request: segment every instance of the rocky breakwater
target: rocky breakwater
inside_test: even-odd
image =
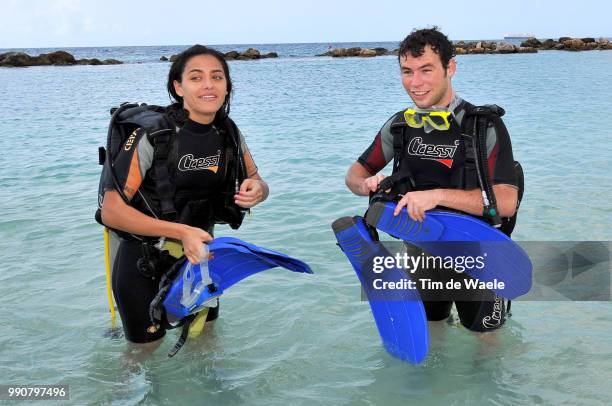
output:
[[[316,55],[317,56],[344,57],[371,57],[387,55],[397,55],[397,50],[393,51],[390,51],[385,48],[362,48],[356,47],[354,48],[336,48],[332,49],[325,53]]]
[[[454,43],[456,55],[473,54],[499,54],[522,53],[536,53],[537,49],[530,46],[516,46],[507,42],[481,41],[468,42],[462,41],[458,41],[460,42]]]
[[[612,45],[607,38],[601,38],[597,39],[590,37],[581,38],[561,37],[556,41],[552,39],[548,39],[542,42],[535,38],[529,38],[520,45],[542,50],[556,50],[577,51],[600,50],[612,50]]]
[[[595,38],[579,38],[562,37],[558,40],[548,39],[543,42],[533,37],[524,41],[518,46],[505,42],[480,41],[468,42],[461,41],[454,43],[457,55],[468,54],[499,54],[522,53],[534,53],[540,50],[557,50],[576,51],[599,50],[608,50],[612,49],[612,45],[608,39],[604,38],[595,39]]]
[[[240,52],[232,50],[224,54],[226,60],[255,60],[269,58],[277,58],[278,54],[275,52],[270,52],[263,55],[259,50],[252,48],[248,48],[245,52]],[[159,59],[162,61],[168,61],[174,62],[178,55],[172,55],[169,59],[163,56]]]
[[[58,66],[81,65],[109,65],[120,64],[124,63],[115,59],[100,60],[95,58],[89,59],[75,59],[73,55],[65,51],[60,51],[62,50],[44,54],[44,53],[37,56],[31,56],[22,52],[9,52],[0,54],[0,66],[7,67],[19,67],[40,66],[51,65]]]

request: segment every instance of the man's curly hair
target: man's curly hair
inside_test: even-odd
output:
[[[446,35],[439,31],[438,26],[430,28],[414,30],[401,42],[399,46],[398,59],[405,55],[409,54],[414,57],[418,57],[423,55],[426,45],[429,45],[435,53],[439,55],[442,65],[446,71],[448,67],[449,62],[455,55],[455,49],[453,45]]]

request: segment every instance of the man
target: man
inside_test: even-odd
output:
[[[404,206],[413,220],[423,221],[427,210],[440,206],[461,211],[474,216],[483,216],[483,202],[482,193],[476,182],[465,182],[466,148],[461,137],[461,121],[469,104],[453,92],[451,80],[456,70],[453,46],[446,36],[435,28],[415,30],[401,42],[398,55],[403,86],[415,105],[413,109],[396,113],[383,126],[370,146],[350,168],[346,176],[346,184],[354,194],[366,196],[377,190],[380,183],[386,176],[380,172],[392,159],[396,159],[394,174],[401,170],[411,176],[403,179],[399,189],[405,191],[395,210],[396,216]],[[504,218],[513,216],[517,206],[518,190],[511,145],[508,133],[500,118],[496,118],[487,131],[486,142],[490,176],[497,201],[499,215]],[[455,302],[461,323],[472,331],[488,331],[500,328],[505,319],[505,310],[502,298],[490,291],[490,300]],[[449,317],[452,301],[424,301],[428,320],[442,320]],[[435,125],[423,118],[432,112],[443,112],[436,117],[447,115],[446,129],[443,122]],[[394,137],[403,137],[401,154],[394,157]],[[409,126],[404,132],[398,135],[392,124],[405,123]]]

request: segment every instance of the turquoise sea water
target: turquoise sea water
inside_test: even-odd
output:
[[[299,275],[280,270],[269,271],[242,282],[225,293],[219,321],[201,338],[190,341],[171,361],[165,357],[178,335],[172,331],[154,357],[137,364],[125,358],[125,341],[104,336],[110,324],[105,289],[102,230],[93,220],[98,179],[97,146],[104,144],[109,108],[125,100],[166,104],[165,79],[169,65],[156,60],[175,51],[155,47],[92,49],[80,57],[102,54],[124,60],[132,52],[134,63],[112,66],[0,68],[0,221],[1,287],[0,384],[69,384],[71,403],[162,404],[402,404],[413,399],[428,404],[607,404],[612,396],[612,308],[609,302],[514,302],[513,317],[498,334],[481,339],[465,330],[457,321],[436,324],[431,331],[430,354],[424,363],[416,367],[391,358],[381,346],[367,303],[360,301],[359,283],[347,260],[337,247],[329,224],[338,217],[363,213],[367,200],[352,195],[344,185],[344,172],[369,143],[387,118],[410,103],[401,86],[396,57],[365,59],[312,58],[329,44],[305,45],[257,46],[289,57],[229,64],[236,87],[231,110],[271,191],[270,199],[257,208],[238,232],[219,226],[217,235],[230,235],[301,258],[311,264],[315,275]],[[475,104],[495,103],[504,107],[516,158],[524,164],[527,189],[514,237],[521,240],[611,240],[610,148],[612,133],[606,119],[612,110],[612,51],[575,53],[549,51],[536,54],[460,56],[454,86],[458,93]]]

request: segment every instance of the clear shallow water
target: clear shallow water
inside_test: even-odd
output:
[[[273,49],[296,57],[230,64],[236,88],[231,113],[245,135],[262,174],[271,187],[271,198],[255,210],[238,233],[220,226],[216,235],[231,235],[291,254],[310,263],[316,275],[296,275],[280,270],[267,271],[237,285],[225,294],[221,317],[211,331],[188,344],[172,361],[164,356],[178,336],[172,331],[154,357],[139,365],[126,361],[124,340],[103,337],[110,324],[106,301],[101,228],[93,221],[98,177],[97,147],[104,143],[109,107],[132,100],[163,104],[169,100],[163,90],[168,64],[158,63],[159,49],[134,51],[142,63],[111,66],[39,67],[0,70],[0,200],[1,306],[5,311],[0,339],[1,384],[69,383],[72,403],[165,404],[173,402],[238,404],[397,404],[415,398],[427,404],[607,403],[612,394],[607,381],[612,374],[612,314],[609,303],[514,302],[513,316],[501,333],[483,342],[454,322],[438,325],[431,332],[430,354],[424,365],[412,366],[393,359],[382,349],[367,303],[360,302],[359,284],[348,262],[337,247],[329,224],[338,217],[363,213],[367,202],[346,190],[343,180],[346,169],[368,145],[386,118],[407,105],[394,57],[335,60],[310,56],[325,50],[327,43]],[[527,190],[515,235],[520,240],[611,240],[610,149],[612,134],[603,117],[612,110],[610,92],[612,52],[565,53],[552,51],[521,55],[460,56],[455,90],[473,103],[496,103],[504,107],[515,154],[525,167]],[[110,49],[105,57],[117,57],[127,49]]]

